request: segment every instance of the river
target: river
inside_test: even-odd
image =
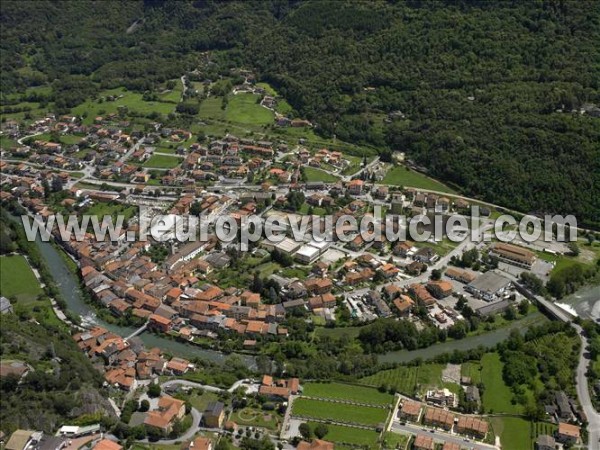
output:
[[[582,318],[596,320],[600,319],[600,286],[591,286],[585,286],[585,287],[565,298],[560,300],[559,303],[566,304],[574,308],[577,314]]]
[[[441,343],[425,348],[411,351],[402,350],[386,353],[378,356],[378,362],[383,363],[407,363],[418,358],[425,360],[430,359],[445,353],[450,353],[456,350],[464,351],[473,349],[480,346],[487,347],[492,347],[508,338],[512,329],[517,328],[523,332],[533,325],[538,325],[550,320],[540,312],[535,312],[502,328],[480,335],[468,337],[460,340],[454,340]]]
[[[129,327],[122,327],[105,322],[96,316],[91,306],[85,302],[80,287],[78,278],[71,272],[60,253],[51,243],[42,241],[38,236],[36,243],[70,311],[80,316],[84,322],[90,322],[100,325],[121,336],[127,336],[135,330]],[[437,344],[426,348],[412,351],[402,350],[379,355],[378,361],[384,363],[406,363],[418,358],[426,360],[454,350],[469,350],[480,346],[489,347],[494,346],[508,337],[512,329],[516,327],[522,330],[548,320],[543,314],[537,312],[510,325],[488,333],[459,340],[455,340]],[[165,338],[159,335],[147,333],[141,333],[140,338],[148,348],[158,347],[170,353],[187,358],[198,357],[217,363],[223,363],[228,356],[218,351],[202,349],[192,345]],[[588,286],[562,301],[574,307],[582,317],[591,317],[595,319],[600,318],[600,286]],[[255,365],[254,358],[244,355],[239,355],[250,367]]]
[[[49,242],[42,241],[38,235],[36,243],[60,292],[66,303],[69,310],[82,318],[82,322],[95,323],[121,336],[127,336],[134,332],[135,328],[123,327],[107,323],[96,316],[91,306],[85,302],[77,277],[73,274],[56,248]],[[147,348],[157,347],[169,353],[187,358],[198,357],[217,363],[223,363],[228,356],[218,351],[204,349],[154,334],[146,332],[138,336]],[[254,358],[244,355],[237,355],[245,361],[248,366],[254,366]]]

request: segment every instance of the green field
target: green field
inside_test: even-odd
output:
[[[505,413],[511,413],[518,414],[522,412],[521,406],[517,404],[512,405],[513,394],[511,390],[504,382],[502,378],[502,372],[503,364],[498,353],[486,353],[481,360],[482,367],[481,374],[481,381],[485,384],[485,389],[482,397],[482,401],[484,412]]]
[[[343,399],[367,404],[382,405],[387,405],[391,404],[393,400],[393,396],[389,394],[380,392],[375,389],[366,387],[337,383],[305,383],[303,386],[303,395],[311,397],[315,397],[337,399]]]
[[[330,442],[360,445],[375,446],[378,440],[379,434],[375,431],[354,428],[330,424],[327,424],[328,432],[323,439]],[[308,422],[312,431],[319,423],[317,422],[312,422]]]
[[[360,379],[359,382],[376,387],[382,386],[391,387],[397,391],[408,395],[412,395],[429,387],[441,387],[445,386],[451,388],[447,384],[443,383],[441,377],[445,365],[439,364],[424,364],[420,366],[401,366],[394,369],[384,370],[370,376]]]
[[[315,331],[315,337],[335,338],[337,339],[342,338],[352,340],[356,338],[360,332],[361,328],[359,327],[337,327],[333,328],[317,328]]]
[[[108,215],[109,216],[115,217],[118,215],[124,215],[126,220],[130,219],[137,211],[137,207],[133,206],[129,206],[119,203],[113,203],[99,202],[94,204],[84,212],[89,215],[93,215],[97,216],[101,218]]]
[[[272,430],[276,430],[280,427],[281,418],[273,411],[263,411],[259,409],[248,407],[234,412],[230,418],[240,426],[249,426],[265,428]]]
[[[470,377],[473,384],[478,384],[481,380],[481,364],[477,362],[468,362],[461,365],[461,376],[466,377]]]
[[[208,119],[225,120],[225,111],[221,107],[222,103],[222,99],[217,97],[211,97],[204,100],[200,103],[199,114],[200,119]]]
[[[386,421],[388,413],[387,409],[360,406],[308,399],[300,398],[293,402],[293,414],[305,417],[310,417],[318,419],[327,419],[335,421],[357,423],[370,426],[375,426]]]
[[[130,92],[123,88],[118,88],[101,92],[98,97],[103,98],[109,96],[124,96],[113,101],[109,101],[89,100],[71,109],[71,112],[75,115],[84,116],[83,123],[87,125],[92,124],[96,116],[102,116],[118,112],[120,106],[124,106],[129,110],[141,114],[148,114],[153,112],[157,112],[163,114],[174,112],[176,104],[171,102],[155,101],[144,101],[141,93]]]
[[[384,184],[397,185],[399,186],[419,188],[443,192],[454,193],[455,191],[439,182],[413,170],[411,170],[404,166],[397,166],[390,169],[387,173],[382,182]]]
[[[168,169],[176,167],[180,164],[182,160],[176,157],[165,155],[161,155],[153,154],[143,165],[143,167],[150,168],[161,168]]]
[[[0,256],[0,295],[9,298],[14,297],[20,302],[30,302],[36,300],[37,296],[43,292],[25,257],[18,255]]]
[[[218,397],[216,393],[206,391],[199,395],[196,391],[189,397],[189,401],[193,407],[200,411],[204,411],[208,405],[210,403],[218,400]]]
[[[334,183],[340,180],[335,176],[316,168],[306,166],[304,169],[304,173],[306,176],[306,182],[314,182],[321,181],[327,183]]]
[[[534,447],[534,443],[537,437],[544,434],[552,436],[557,426],[549,423],[541,422],[533,423],[524,419],[515,417],[494,417],[490,419],[495,435],[500,437],[502,447],[511,450],[530,450]]]
[[[267,125],[273,123],[274,117],[273,112],[268,109],[263,107],[258,103],[261,97],[253,94],[244,93],[230,96],[227,108],[226,107],[225,116],[226,120],[235,123],[255,125]]]

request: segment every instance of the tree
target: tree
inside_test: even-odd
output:
[[[431,273],[431,279],[434,280],[440,280],[442,275],[442,274],[441,270],[437,269],[433,269]]]
[[[308,423],[301,423],[298,429],[300,433],[304,439],[310,439],[312,434],[311,429]]]
[[[145,412],[149,410],[150,406],[149,400],[145,399],[140,402],[139,412]]]
[[[526,300],[524,300],[519,303],[518,308],[520,314],[525,315],[528,313],[529,309],[529,302]]]
[[[326,436],[329,430],[327,426],[328,425],[322,424],[324,423],[319,423],[319,424],[315,426],[314,431],[315,436],[319,439],[321,439]]]
[[[160,385],[156,383],[151,383],[148,388],[148,392],[147,392],[149,397],[154,398],[159,397],[161,394],[161,387]]]

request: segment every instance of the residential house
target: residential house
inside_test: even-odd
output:
[[[429,436],[421,435],[417,435],[413,443],[413,447],[411,447],[415,450],[434,450],[435,448],[435,444],[433,438]]]
[[[205,427],[212,428],[221,428],[223,424],[225,417],[224,404],[221,402],[210,402],[204,411],[202,418]]]
[[[551,436],[547,435],[541,435],[539,436],[538,436],[535,442],[535,450],[556,450],[556,443],[555,439]]]
[[[170,432],[175,421],[183,419],[185,412],[185,402],[167,395],[162,395],[159,400],[157,409],[152,411],[147,412],[144,424],[149,427],[153,427],[159,429],[164,433],[168,433]]]
[[[555,433],[555,437],[558,442],[565,444],[576,444],[580,439],[580,427],[570,424],[563,422],[559,422],[557,431]]]
[[[489,428],[489,424],[484,420],[480,419],[470,416],[460,416],[458,421],[456,425],[456,432],[460,434],[464,434],[469,436],[473,436],[482,439],[486,436]]]
[[[297,446],[297,450],[334,450],[334,443],[318,439],[314,439],[312,442],[300,441]]]
[[[404,400],[404,401],[398,413],[399,418],[413,422],[419,422],[421,414],[421,407],[422,407],[421,403],[409,400]]]
[[[424,419],[424,423],[431,426],[436,427],[442,428],[447,431],[451,430],[454,424],[455,415],[447,410],[439,408],[427,408],[425,414]]]

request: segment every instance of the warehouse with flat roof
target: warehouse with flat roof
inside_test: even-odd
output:
[[[512,285],[511,281],[498,273],[494,271],[488,271],[478,277],[466,286],[465,285],[465,290],[477,297],[489,302],[494,301],[502,297],[503,295]]]

